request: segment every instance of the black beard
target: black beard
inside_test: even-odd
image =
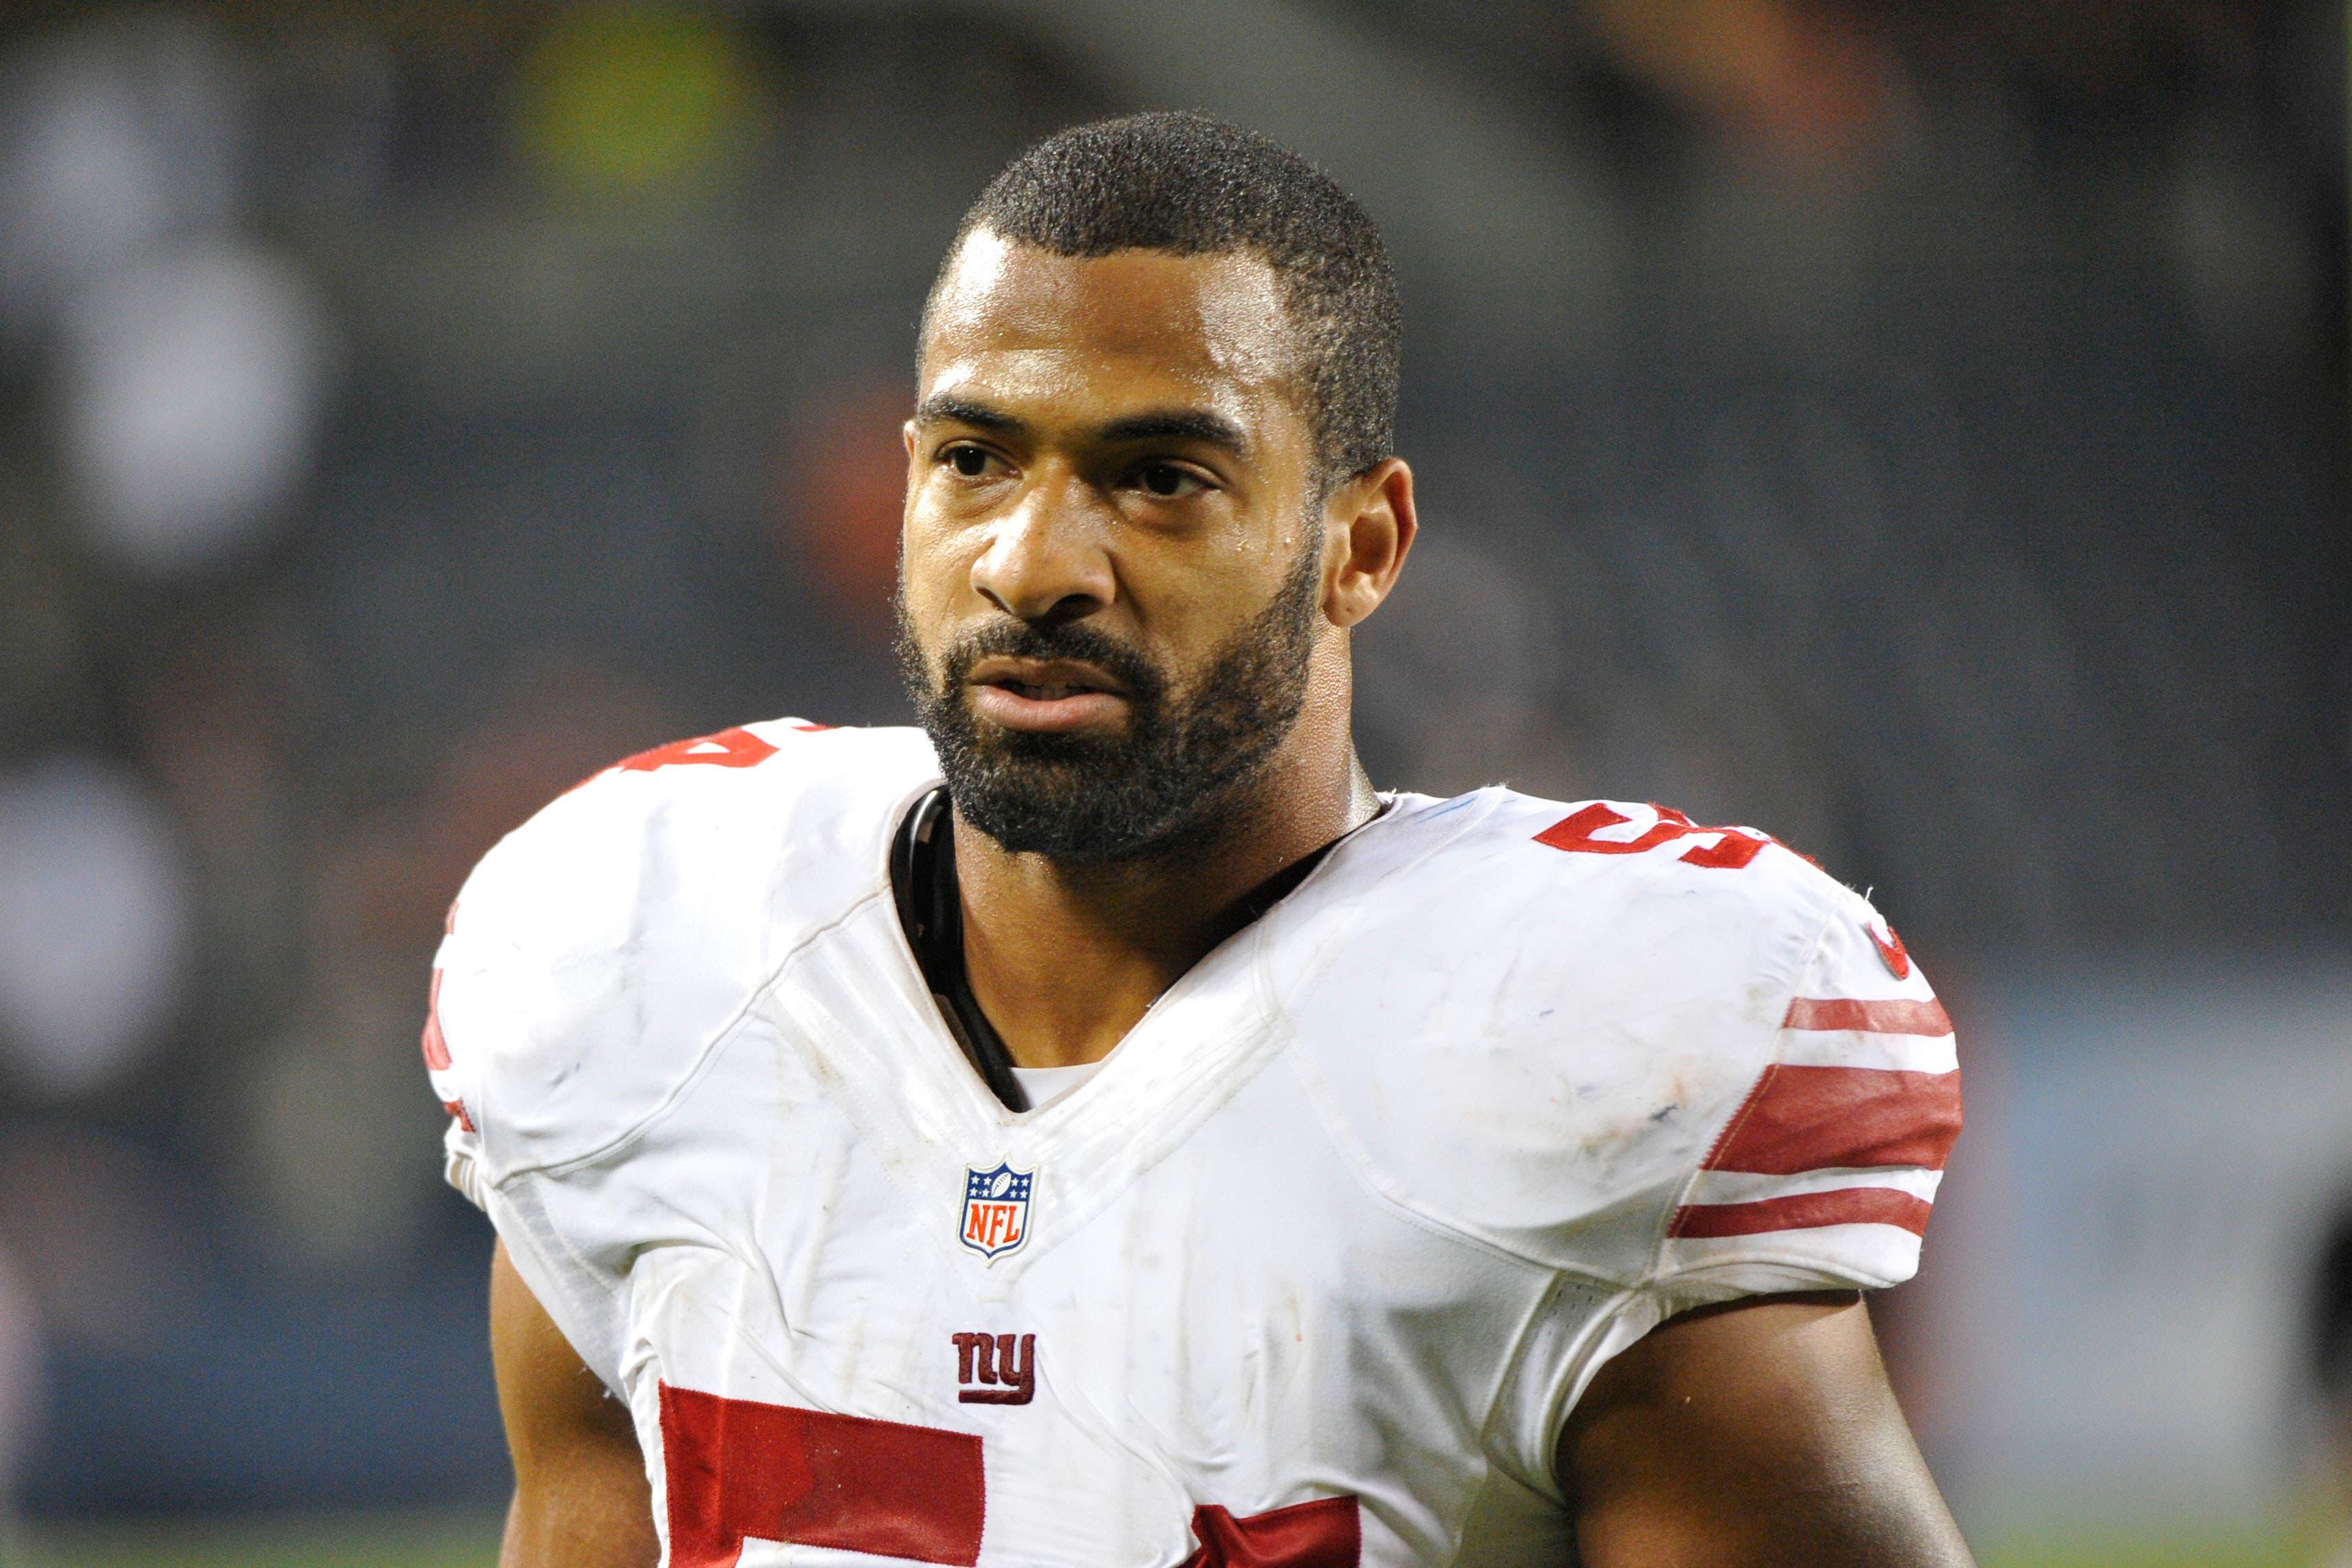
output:
[[[958,815],[1008,850],[1084,863],[1140,858],[1239,824],[1217,818],[1213,810],[1257,777],[1294,727],[1305,703],[1321,579],[1319,539],[1310,539],[1271,603],[1218,649],[1186,698],[1171,702],[1167,676],[1134,648],[1080,621],[1052,626],[1002,619],[955,640],[945,649],[940,679],[933,682],[901,607],[898,654],[907,687],[937,754]],[[1129,718],[1125,731],[1108,737],[1023,732],[982,724],[969,698],[968,673],[981,658],[1001,656],[1086,661],[1125,687]]]

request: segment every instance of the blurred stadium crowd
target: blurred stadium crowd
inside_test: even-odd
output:
[[[2344,8],[2323,0],[1951,0],[1903,5],[1804,0],[818,0],[709,9],[223,0],[209,6],[16,5],[0,23],[0,1407],[24,1505],[37,1514],[499,1496],[505,1481],[479,1336],[483,1226],[440,1187],[415,1037],[442,910],[469,862],[540,804],[620,753],[759,715],[898,722],[887,637],[915,310],[958,215],[1004,156],[1052,127],[1129,107],[1204,107],[1290,141],[1359,191],[1391,231],[1408,291],[1405,450],[1423,476],[1426,531],[1403,591],[1363,638],[1362,741],[1381,784],[1647,797],[1779,834],[1859,884],[1956,980],[2026,957],[2338,941],[2352,935],[2352,544],[2347,541]]]

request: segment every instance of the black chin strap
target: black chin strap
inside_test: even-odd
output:
[[[1019,1113],[1031,1108],[1014,1072],[1008,1050],[972,994],[966,968],[949,795],[942,785],[925,795],[908,814],[894,842],[890,868],[898,914],[921,972],[945,1022],[977,1073],[1003,1105]]]

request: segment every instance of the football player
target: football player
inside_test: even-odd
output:
[[[762,721],[626,759],[551,805],[488,856],[462,889],[437,961],[425,1050],[450,1124],[449,1175],[495,1222],[494,1358],[518,1481],[502,1559],[509,1568],[877,1563],[1317,1568],[1362,1564],[1954,1564],[1969,1559],[1884,1377],[1860,1292],[1907,1279],[1960,1112],[1950,1022],[1899,941],[1864,901],[1765,835],[1644,805],[1376,793],[1350,747],[1350,637],[1397,582],[1416,532],[1412,472],[1391,449],[1402,321],[1377,230],[1337,184],[1271,142],[1197,116],[1154,114],[1071,129],[1023,153],[978,198],[939,272],[921,328],[898,605],[917,730]]]

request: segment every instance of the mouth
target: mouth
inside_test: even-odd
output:
[[[994,658],[981,661],[967,677],[974,706],[981,715],[1008,729],[1035,733],[1066,732],[1115,722],[1126,713],[1129,700],[1118,682],[1095,668],[1079,662]]]

